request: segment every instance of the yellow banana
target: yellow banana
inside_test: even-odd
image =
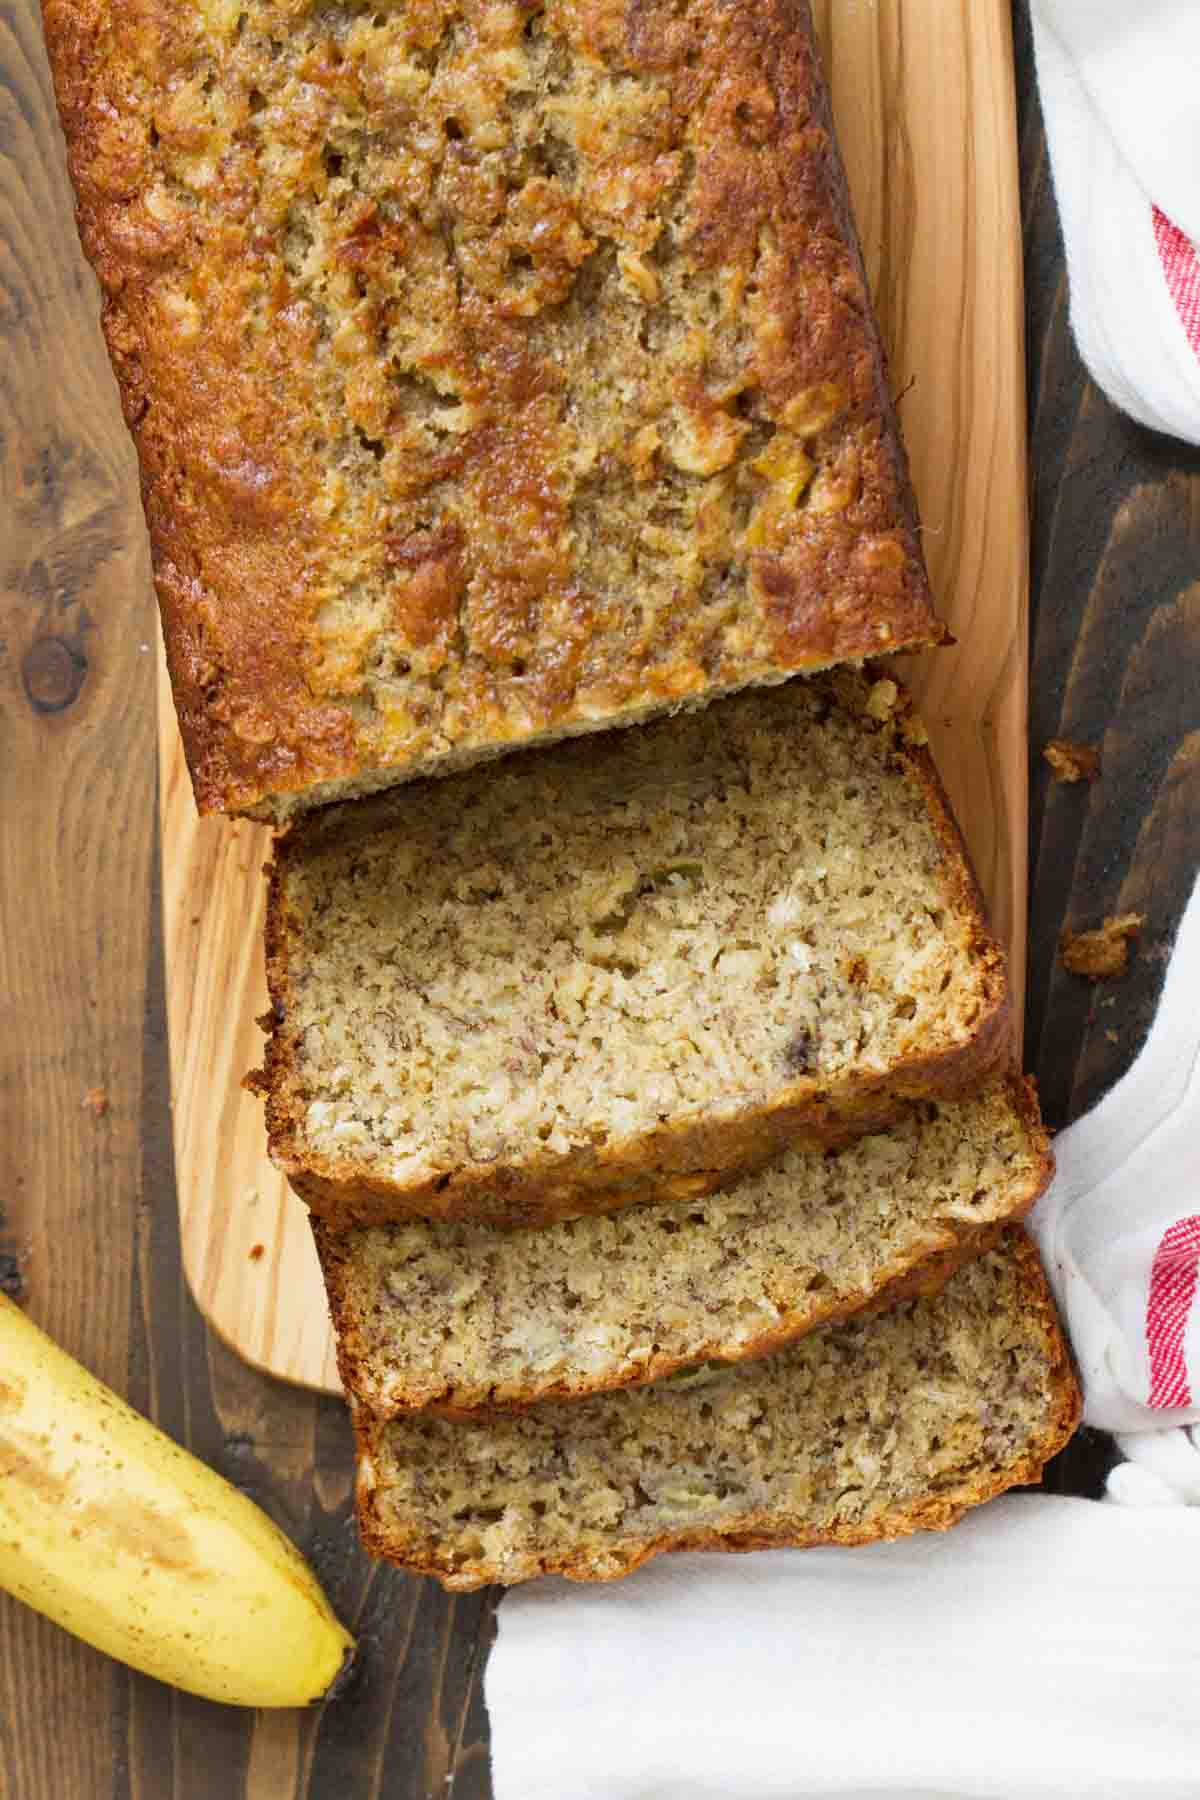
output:
[[[353,1645],[302,1556],[256,1505],[176,1444],[54,1344],[10,1301],[0,1294],[0,1585],[87,1642],[153,1676],[211,1699],[255,1707],[297,1707],[324,1697],[353,1655]]]

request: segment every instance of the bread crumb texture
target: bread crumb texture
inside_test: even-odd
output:
[[[285,813],[519,744],[626,720],[794,671],[938,640],[904,465],[804,0],[549,0],[548,5],[460,0],[45,0],[46,26],[85,244],[104,289],[107,340],[139,451],[172,679],[200,807]]]
[[[1060,958],[1064,967],[1071,973],[1093,980],[1113,979],[1121,976],[1127,971],[1130,941],[1140,935],[1145,923],[1145,914],[1131,913],[1107,917],[1102,926],[1079,934],[1065,927],[1060,937]]]
[[[866,1092],[885,1118],[903,1109],[895,1095],[960,1090],[998,1050],[1007,994],[1002,957],[983,927],[969,870],[923,751],[908,750],[899,692],[881,723],[879,684],[847,671],[739,696],[685,717],[512,759],[490,771],[407,787],[364,810],[360,803],[313,816],[280,845],[268,913],[273,1020],[265,1078],[273,1152],[288,1172],[367,1180],[404,1210],[437,1216],[470,1184],[481,1216],[510,1217],[515,1188],[555,1164],[577,1213],[590,1210],[578,1190],[608,1169],[652,1170],[660,1135],[695,1130],[691,1166],[710,1187],[747,1153],[738,1120],[776,1118],[776,1138],[758,1145],[759,1164],[844,1095]]]
[[[1070,784],[1082,782],[1092,783],[1099,778],[1101,771],[1101,753],[1098,748],[1067,739],[1051,739],[1044,746],[1043,755],[1057,780]]]
[[[1005,1247],[960,1271],[942,1293],[869,1319],[817,1332],[778,1356],[624,1392],[461,1423],[423,1412],[385,1423],[359,1411],[360,1517],[368,1549],[462,1589],[555,1571],[579,1579],[611,1579],[667,1549],[746,1549],[775,1544],[862,1543],[953,1523],[966,1507],[1038,1475],[1078,1421],[1078,1393],[1035,1252],[1018,1231]]]
[[[867,1305],[889,1285],[948,1252],[969,1253],[989,1227],[1027,1211],[1048,1179],[1052,1164],[1031,1091],[1013,1082],[966,1102],[925,1105],[892,1128],[836,1153],[792,1151],[768,1169],[723,1192],[525,1231],[466,1224],[411,1222],[339,1233],[318,1229],[318,1244],[330,1291],[344,1385],[357,1401],[380,1414],[435,1405],[464,1410],[517,1405],[657,1379],[690,1364],[764,1354],[824,1322]]]

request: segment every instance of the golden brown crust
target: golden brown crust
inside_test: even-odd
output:
[[[855,1546],[953,1527],[966,1512],[1012,1488],[1037,1483],[1047,1462],[1065,1446],[1080,1422],[1082,1400],[1071,1358],[1036,1248],[1023,1231],[1014,1228],[1005,1239],[1006,1249],[1018,1266],[1026,1311],[1043,1339],[1054,1406],[1036,1437],[1010,1465],[895,1509],[870,1525],[849,1524],[826,1533],[812,1531],[785,1517],[750,1512],[732,1531],[698,1527],[649,1542],[632,1540],[607,1548],[601,1565],[588,1553],[545,1559],[519,1578],[556,1573],[574,1581],[605,1581],[624,1577],[656,1556],[669,1552],[711,1550],[737,1553],[769,1548],[808,1548],[826,1545]],[[469,1591],[494,1581],[494,1571],[453,1570],[429,1545],[400,1539],[394,1522],[384,1523],[375,1511],[369,1473],[373,1441],[381,1426],[362,1410],[354,1418],[360,1458],[357,1503],[359,1527],[367,1553],[415,1572],[435,1577],[450,1591]]]
[[[952,1099],[970,1094],[1012,1062],[1012,1017],[1005,958],[985,922],[982,899],[968,854],[906,691],[889,678],[890,710],[880,727],[893,733],[893,756],[924,795],[932,827],[944,851],[950,905],[971,922],[971,957],[978,970],[980,1005],[968,1039],[930,1048],[880,1075],[854,1074],[835,1086],[803,1074],[778,1091],[770,1103],[723,1118],[665,1122],[649,1135],[537,1156],[524,1163],[463,1167],[404,1187],[363,1167],[350,1155],[337,1159],[312,1152],[306,1144],[294,1064],[297,1051],[286,1024],[294,1009],[288,962],[287,876],[290,863],[303,857],[310,835],[319,831],[323,845],[358,836],[387,815],[387,803],[357,803],[303,822],[276,842],[266,910],[266,967],[274,1021],[265,1049],[264,1070],[247,1079],[265,1098],[270,1155],[302,1200],[334,1229],[409,1216],[532,1226],[644,1202],[706,1193],[756,1170],[790,1146],[835,1147],[896,1121],[910,1103],[926,1099]]]
[[[84,246],[101,282],[105,336],[137,450],[171,677],[199,809],[281,816],[360,775],[389,781],[802,670],[939,641],[905,464],[804,0],[701,1],[681,16],[661,0],[550,0],[546,7],[445,0],[336,23],[291,2],[43,0],[45,27]],[[613,310],[605,341],[639,357],[612,441],[580,425],[559,369],[563,342],[588,358],[576,319],[587,280]],[[650,604],[650,576],[605,585],[583,538],[616,538],[629,484],[660,502],[670,574]],[[667,258],[723,296],[719,328],[660,354],[657,290]],[[572,98],[589,125],[518,147],[534,27],[584,84],[570,95],[538,73],[546,118]],[[451,435],[425,417],[456,405]]]
[[[1013,1073],[1005,1083],[1012,1105],[1027,1129],[1036,1165],[1023,1185],[1015,1187],[1005,1216],[982,1226],[950,1221],[926,1250],[894,1258],[874,1285],[851,1296],[813,1303],[792,1317],[785,1314],[775,1328],[739,1343],[737,1357],[723,1356],[715,1345],[703,1348],[697,1357],[684,1358],[659,1351],[625,1375],[613,1370],[539,1386],[535,1392],[494,1391],[484,1400],[466,1405],[448,1382],[440,1393],[431,1394],[427,1386],[408,1400],[397,1386],[381,1395],[378,1384],[363,1377],[377,1353],[366,1337],[352,1302],[353,1263],[345,1234],[314,1218],[311,1222],[330,1306],[340,1378],[346,1393],[381,1419],[426,1409],[464,1420],[489,1411],[523,1411],[544,1402],[571,1400],[622,1387],[644,1385],[666,1378],[697,1361],[748,1360],[769,1356],[818,1328],[888,1309],[905,1300],[937,1294],[963,1265],[993,1249],[1011,1225],[1025,1218],[1048,1186],[1054,1171],[1054,1156],[1031,1079]]]

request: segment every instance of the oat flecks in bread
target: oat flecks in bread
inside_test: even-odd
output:
[[[410,1215],[529,1223],[708,1190],[796,1141],[844,1140],[900,1115],[907,1100],[970,1092],[1007,1051],[1008,1017],[1004,959],[984,926],[965,854],[925,750],[910,743],[907,698],[894,683],[844,671],[741,695],[685,717],[585,740],[309,817],[278,846],[268,902],[268,975],[273,1007],[263,1075],[272,1154],[316,1213],[343,1224]]]
[[[906,470],[804,0],[552,0],[545,6],[496,0],[136,0],[43,0],[46,31],[85,247],[103,287],[105,333],[138,452],[176,704],[200,808],[273,815],[566,733],[593,729],[808,668],[938,641]]]
[[[1031,1086],[1014,1079],[966,1102],[926,1103],[885,1134],[868,1136],[838,1153],[791,1151],[764,1171],[719,1194],[560,1223],[535,1231],[417,1221],[338,1232],[315,1226],[335,1326],[343,1385],[354,1400],[379,1416],[430,1406],[461,1412],[568,1398],[660,1378],[688,1365],[766,1354],[828,1321],[892,1299],[906,1282],[932,1288],[1030,1209],[1048,1181],[1053,1163]]]
[[[967,1508],[1037,1476],[1077,1424],[1080,1397],[1034,1247],[1016,1230],[1001,1248],[960,1271],[938,1297],[903,1304],[891,1312],[813,1333],[780,1355],[691,1378],[463,1422],[424,1412],[382,1423],[359,1409],[359,1517],[368,1550],[461,1589],[555,1572],[586,1581],[617,1578],[663,1550],[864,1543],[953,1524]]]

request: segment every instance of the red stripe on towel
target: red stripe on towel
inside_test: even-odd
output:
[[[1200,357],[1200,258],[1192,241],[1170,221],[1158,207],[1153,207],[1153,222],[1156,241],[1168,288],[1189,342]]]
[[[1188,1318],[1196,1293],[1200,1260],[1200,1214],[1174,1222],[1163,1235],[1155,1255],[1151,1271],[1146,1317],[1146,1338],[1149,1354],[1151,1379],[1148,1405],[1152,1408],[1171,1408],[1191,1405],[1191,1392],[1183,1345]]]

